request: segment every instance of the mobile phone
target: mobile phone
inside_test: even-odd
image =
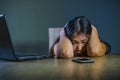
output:
[[[88,58],[79,58],[75,59],[72,59],[73,62],[82,63],[92,63],[96,62],[92,59]]]

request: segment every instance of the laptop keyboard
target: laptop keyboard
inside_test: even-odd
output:
[[[18,60],[24,61],[25,60],[37,60],[44,59],[48,59],[52,58],[52,55],[42,55],[40,56],[30,56],[18,57]]]

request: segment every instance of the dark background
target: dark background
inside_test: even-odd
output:
[[[51,27],[63,27],[65,23],[73,17],[76,16],[86,16],[91,22],[93,24],[97,27],[99,34],[102,39],[102,40],[106,41],[111,44],[112,48],[111,54],[112,53],[120,53],[120,38],[119,34],[120,24],[120,0],[0,0],[0,12],[5,13],[9,29],[12,39],[12,41],[16,50],[20,50],[32,52],[39,52],[48,53],[49,44],[48,33],[48,28]]]

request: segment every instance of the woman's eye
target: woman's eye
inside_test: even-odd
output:
[[[72,42],[72,44],[76,44],[76,42]]]
[[[77,44],[77,42],[76,41],[72,41],[72,44]]]
[[[83,42],[83,44],[87,44],[87,42]]]

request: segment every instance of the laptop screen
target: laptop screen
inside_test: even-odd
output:
[[[14,52],[11,40],[10,36],[7,25],[5,18],[5,15],[4,14],[0,14],[0,59],[7,59],[14,60],[15,58]]]

